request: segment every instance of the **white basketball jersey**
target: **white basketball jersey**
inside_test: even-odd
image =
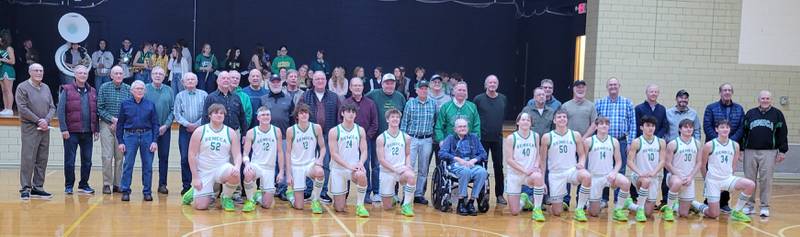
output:
[[[727,144],[720,143],[717,139],[712,139],[712,151],[708,158],[708,169],[707,176],[709,179],[720,180],[724,180],[730,177],[733,173],[733,166],[732,166],[735,153],[734,141],[728,140]]]
[[[572,130],[568,129],[566,133],[562,135],[557,134],[554,130],[550,132],[550,143],[548,147],[548,155],[547,159],[548,169],[551,172],[562,172],[574,168],[577,163],[576,144],[574,134]]]
[[[614,140],[611,136],[607,136],[605,140],[600,140],[595,134],[591,139],[590,147],[588,153],[588,158],[587,163],[588,169],[592,175],[607,175],[613,171],[614,167]]]
[[[255,127],[253,131],[252,152],[251,163],[263,166],[268,166],[273,167],[276,165],[277,153],[277,148],[278,144],[277,139],[277,133],[276,131],[277,127],[272,126],[265,132],[261,132],[260,127]]]
[[[653,140],[648,142],[642,135],[638,140],[640,145],[635,158],[635,163],[639,170],[643,172],[650,172],[656,169],[660,160],[660,139],[653,136]]]
[[[399,166],[405,165],[406,152],[405,147],[406,147],[405,134],[400,130],[397,136],[392,136],[388,130],[383,133],[384,145],[384,159],[394,167],[391,168],[395,168]]]
[[[697,142],[694,137],[690,138],[689,142],[684,142],[680,137],[675,138],[676,145],[673,157],[672,163],[673,169],[671,173],[683,177],[689,175],[692,171],[696,163],[696,157],[698,150],[697,146]]]
[[[340,124],[336,126],[337,131],[338,135],[337,138],[338,148],[338,152],[341,159],[348,164],[353,165],[357,164],[359,160],[360,156],[360,138],[359,127],[357,124],[353,124],[353,127],[349,131]],[[331,161],[330,165],[332,169],[345,170],[345,168],[335,161]]]
[[[513,139],[513,160],[520,164],[523,169],[527,169],[535,164],[538,152],[538,144],[536,144],[536,139],[539,135],[532,131],[531,130],[527,137],[524,137],[517,132],[512,133]],[[515,170],[509,165],[505,164],[506,173],[510,172],[514,172],[518,175],[524,175]]]
[[[200,151],[198,155],[198,171],[206,171],[214,169],[222,165],[230,162],[231,154],[230,150],[232,141],[229,135],[229,128],[223,125],[223,128],[218,131],[212,129],[210,124],[206,124],[201,127],[202,131],[200,146]]]
[[[304,131],[297,125],[292,126],[293,132],[291,159],[292,165],[297,166],[303,166],[314,162],[316,149],[317,145],[317,137],[315,133],[314,124],[309,122],[308,128]]]

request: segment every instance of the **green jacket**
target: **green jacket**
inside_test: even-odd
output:
[[[251,122],[252,120],[253,110],[251,101],[249,96],[242,91],[242,88],[237,86],[235,90],[234,91],[240,98],[245,116],[246,124],[242,127],[242,131],[246,132],[250,128],[253,123]]]
[[[434,138],[436,142],[442,141],[449,135],[454,133],[454,121],[459,117],[463,117],[469,122],[469,132],[474,134],[480,138],[480,119],[476,105],[472,102],[466,100],[462,107],[458,107],[454,100],[444,104],[439,111],[437,115],[437,119],[434,128]]]
[[[279,69],[284,66],[287,70],[290,69],[296,69],[295,64],[295,62],[291,56],[286,55],[284,56],[279,56],[274,59],[271,65],[271,67],[272,73],[277,75],[279,73]]]

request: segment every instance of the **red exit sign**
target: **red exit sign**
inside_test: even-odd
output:
[[[585,14],[586,12],[586,3],[579,3],[577,7],[577,10],[578,14]]]

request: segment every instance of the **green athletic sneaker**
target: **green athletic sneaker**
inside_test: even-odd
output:
[[[253,200],[255,204],[259,204],[260,205],[262,204],[263,196],[263,191],[259,189],[257,189],[253,195]]]
[[[357,205],[356,208],[356,215],[359,217],[369,217],[369,213],[368,212],[364,206],[365,205]]]
[[[415,214],[413,210],[413,204],[403,204],[401,208],[401,214],[408,217],[413,217]]]
[[[628,197],[630,198],[626,198],[626,200],[624,201],[622,209],[627,210],[628,210],[630,206],[634,203],[632,198]]]
[[[675,220],[674,215],[674,211],[671,207],[662,208],[665,209],[662,211],[663,217],[664,220],[669,221],[673,221]]]
[[[545,220],[545,216],[544,216],[542,211],[541,208],[534,208],[532,212],[532,214],[531,218],[536,221],[539,222],[544,222]]]
[[[294,191],[292,187],[288,187],[286,191],[285,190],[285,195],[288,201],[293,208],[294,206],[294,202],[295,198],[294,195]]]
[[[627,222],[628,220],[628,216],[624,209],[614,209],[612,218],[617,221]]]
[[[323,213],[322,206],[319,200],[312,200],[311,205],[311,209],[313,214],[321,214]]]
[[[568,210],[569,212],[570,205],[569,207],[569,203],[565,202],[562,202],[562,207],[563,211],[567,212]]]
[[[636,215],[636,221],[639,222],[646,222],[647,219],[644,208],[642,207],[641,207],[637,210]]]
[[[576,209],[574,213],[574,219],[581,222],[585,222],[589,220],[587,218],[585,212],[583,209]]]
[[[531,201],[529,195],[525,193],[521,193],[520,196],[520,200],[522,201],[523,205],[522,209],[531,209],[533,208],[533,204]]]
[[[244,202],[242,210],[244,212],[251,212],[255,210],[256,205],[254,201],[248,199]]]
[[[193,193],[194,189],[192,188],[191,188],[185,192],[182,196],[182,204],[185,205],[189,205],[192,203],[193,199]]]
[[[735,210],[731,212],[730,218],[735,221],[748,223],[751,222],[751,218],[745,214],[740,210]]]
[[[222,206],[225,211],[236,211],[234,203],[231,197],[222,197],[222,203],[221,201]]]

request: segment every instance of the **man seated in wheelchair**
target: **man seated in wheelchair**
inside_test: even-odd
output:
[[[459,196],[457,211],[459,215],[469,215],[476,216],[475,199],[478,198],[484,187],[488,175],[486,170],[483,166],[487,158],[487,154],[481,144],[479,137],[474,134],[469,132],[467,119],[459,118],[454,122],[454,130],[455,134],[451,134],[442,141],[441,148],[438,155],[447,165],[447,170],[451,173],[458,177]],[[470,180],[473,184],[472,195],[468,196],[467,191]]]

